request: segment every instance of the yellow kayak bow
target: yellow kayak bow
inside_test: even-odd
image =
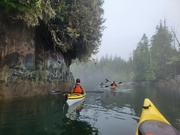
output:
[[[141,116],[136,130],[136,134],[134,135],[180,135],[178,131],[172,126],[171,125],[166,119],[160,112],[156,107],[150,100],[146,98],[144,101],[144,104],[143,104]]]

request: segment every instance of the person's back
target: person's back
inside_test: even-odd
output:
[[[103,82],[99,85],[102,87],[104,87],[104,83]]]
[[[84,93],[83,90],[83,88],[80,82],[80,79],[76,79],[76,83],[73,93],[82,93],[80,94]]]
[[[117,87],[116,83],[115,82],[114,80],[113,83],[110,85],[113,86]]]

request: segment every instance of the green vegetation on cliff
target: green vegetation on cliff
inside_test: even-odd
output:
[[[101,42],[102,32],[104,28],[103,24],[105,20],[103,18],[103,11],[102,7],[103,3],[103,0],[67,0],[69,1],[63,0],[23,0],[1,0],[0,5],[1,11],[7,20],[11,22],[20,21],[24,22],[28,27],[41,27],[42,23],[45,27],[43,26],[49,34],[46,38],[48,43],[50,42],[53,47],[58,51],[64,54],[67,59],[68,57],[68,65],[71,65],[72,60],[77,59],[81,61],[86,61],[92,54],[96,53]]]

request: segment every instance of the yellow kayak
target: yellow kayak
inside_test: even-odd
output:
[[[178,129],[177,131],[172,125],[171,127],[171,125],[166,119],[159,111],[156,107],[150,100],[146,98],[144,101],[144,104],[143,104],[141,116],[136,130],[136,134],[134,135],[179,135]]]
[[[118,87],[116,86],[110,86],[110,89],[116,89]]]
[[[85,96],[86,96],[86,92],[82,94],[78,93],[72,93],[67,95],[67,101],[66,101],[68,105],[69,106],[70,106],[82,100],[84,100]]]

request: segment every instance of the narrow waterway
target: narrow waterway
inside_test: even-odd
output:
[[[64,106],[63,97],[61,94],[57,95],[51,95],[33,98],[19,99],[7,101],[0,102],[0,135],[66,135],[123,135],[134,135],[135,133],[136,127],[140,117],[142,104],[145,98],[149,98],[166,118],[173,126],[180,130],[180,90],[174,89],[162,89],[158,88],[146,87],[139,86],[139,87],[117,89],[115,92],[109,89],[104,89],[104,93],[96,93],[88,92],[84,102],[82,102],[77,111],[72,111],[73,107],[68,108],[66,104]],[[88,91],[88,88],[85,89]]]

